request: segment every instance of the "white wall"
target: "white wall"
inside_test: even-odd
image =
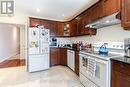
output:
[[[14,27],[14,25],[4,24],[0,24],[0,62],[4,61],[5,59],[10,58],[10,57],[15,55],[19,53],[20,47],[19,43],[20,41],[20,29],[18,27]]]
[[[25,14],[19,13],[15,13],[14,16],[10,17],[0,17],[0,23],[5,23],[18,24],[26,25],[28,22],[28,18],[29,16]]]
[[[115,25],[107,27],[102,28],[97,30],[97,35],[93,36],[88,36],[74,37],[71,38],[71,42],[81,41],[88,42],[92,42],[90,43],[97,42],[124,42],[124,38],[130,38],[130,31],[123,30],[123,29],[120,24],[119,25]]]

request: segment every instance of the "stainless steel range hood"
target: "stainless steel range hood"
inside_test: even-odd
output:
[[[114,13],[114,14],[108,16],[100,19],[99,20],[89,24],[85,26],[85,28],[89,27],[90,28],[99,29],[105,27],[114,25],[122,23],[121,22],[121,20],[116,18],[116,17],[118,13]]]

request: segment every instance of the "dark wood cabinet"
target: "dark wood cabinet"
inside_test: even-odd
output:
[[[30,16],[29,21],[30,22],[29,25],[31,27],[37,27],[38,25],[42,25],[42,21],[36,18],[31,18]]]
[[[79,51],[75,51],[75,72],[79,77]]]
[[[50,66],[62,65],[66,66],[67,64],[67,49],[65,48],[59,48],[51,47],[50,50]]]
[[[57,36],[63,36],[64,34],[64,22],[58,22],[58,27]]]
[[[53,21],[51,21],[49,22],[50,28],[49,27],[50,31],[50,35],[53,36],[57,36],[58,28],[57,22]]]
[[[125,63],[113,60],[112,61],[112,69],[111,67],[112,71],[111,83],[111,87],[130,87],[130,64],[125,64]]]
[[[103,0],[102,4],[103,6],[103,16],[107,16],[112,14],[116,12],[119,12],[120,10],[120,5],[119,7],[120,0]]]
[[[121,16],[122,19],[122,28],[123,26],[126,30],[130,30],[130,0],[122,0],[122,4],[121,2],[122,6],[122,11],[121,9],[122,18]]]
[[[43,19],[34,18],[30,17],[29,20],[30,21],[30,25],[28,26],[33,27],[37,27],[38,25],[43,26],[47,29],[51,30],[50,31],[50,36],[57,36],[58,28],[58,22],[56,21],[47,20]]]
[[[58,56],[58,50],[59,52],[58,48],[50,48],[50,66],[54,66],[59,65],[59,61],[60,63]]]
[[[71,21],[71,25],[70,36],[76,36],[77,34],[77,21],[78,20],[74,19]]]
[[[57,53],[59,53],[60,65],[68,66],[67,65],[67,48],[59,48],[59,52]]]

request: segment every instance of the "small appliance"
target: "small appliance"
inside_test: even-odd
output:
[[[51,38],[50,40],[51,46],[57,46],[57,38]]]
[[[128,38],[124,40],[124,45],[125,55],[126,57],[130,57],[130,38]]]

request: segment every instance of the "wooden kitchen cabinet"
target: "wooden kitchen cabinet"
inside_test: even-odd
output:
[[[29,17],[29,23],[30,21],[29,26],[32,27],[37,27],[38,25],[42,25],[41,20],[36,18],[33,18]]]
[[[54,66],[59,65],[60,61],[58,57],[58,53],[59,49],[57,48],[50,48],[50,66]]]
[[[67,66],[67,48],[59,48],[59,53],[58,51],[59,55],[60,56],[58,56],[60,61],[60,65]]]
[[[103,3],[103,16],[107,16],[117,12],[120,12],[120,0],[103,0],[102,5]]]
[[[111,82],[111,87],[130,87],[130,64],[125,64],[125,63],[113,60],[112,61],[112,66],[111,64],[112,68],[111,67],[112,71]]]
[[[58,27],[57,36],[63,36],[64,34],[64,22],[58,22]]]
[[[83,13],[82,16],[81,14],[77,20],[78,21],[77,24],[77,35],[84,35],[84,27],[85,27],[83,23]]]
[[[79,51],[75,51],[75,72],[79,77]]]
[[[76,36],[77,34],[77,21],[78,20],[74,19],[71,21],[71,25],[70,36]]]
[[[49,22],[50,28],[49,27],[50,31],[50,36],[57,36],[58,28],[57,22],[53,21],[51,21]]]
[[[50,66],[54,66],[59,65],[67,66],[67,49],[65,48],[57,48],[53,47],[51,48],[50,49]]]
[[[121,16],[122,14],[121,18],[122,22],[122,27],[124,27],[124,29],[129,30],[130,30],[130,0],[122,0],[121,5],[122,3]]]
[[[97,3],[89,9],[90,11],[89,12],[90,16],[89,14],[90,20],[89,18],[90,22],[91,22],[95,21],[101,18],[102,17],[103,7],[102,3],[100,2]]]
[[[29,17],[30,24],[29,22],[30,25],[28,26],[33,27],[37,27],[38,25],[42,26],[46,27],[45,28],[50,30],[50,36],[56,36],[58,31],[58,22],[56,21],[48,20],[35,18]]]

